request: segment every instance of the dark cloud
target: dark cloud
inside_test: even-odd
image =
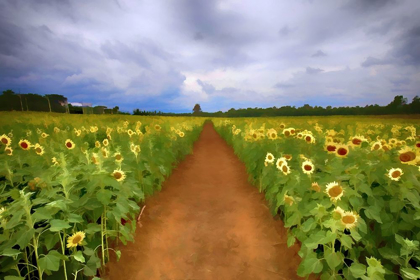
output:
[[[207,94],[211,94],[215,92],[215,87],[212,85],[208,83],[203,82],[199,79],[197,79],[197,83],[202,87],[203,91],[207,93]]]
[[[315,74],[323,72],[325,70],[318,68],[306,67],[306,73],[309,74]]]
[[[195,33],[193,38],[195,39],[193,40],[199,41],[204,39],[204,36],[199,32],[197,32]]]
[[[361,63],[361,66],[366,67],[368,67],[378,65],[385,65],[390,63],[391,62],[381,59],[379,59],[369,56],[365,61]]]
[[[279,31],[279,35],[283,36],[287,36],[290,32],[290,30],[288,26],[286,25],[282,27]]]
[[[407,30],[401,35],[396,38],[394,42],[394,48],[391,52],[391,55],[397,59],[405,64],[410,65],[420,66],[420,21],[418,25]]]
[[[311,55],[311,57],[321,57],[326,56],[328,55],[323,52],[324,51],[319,50],[318,51]]]
[[[344,9],[347,9],[353,12],[360,13],[365,13],[376,12],[381,9],[391,6],[397,3],[397,0],[350,0],[352,1],[347,1],[343,6]]]
[[[294,87],[294,85],[285,83],[277,83],[272,87],[276,88],[285,89]]]

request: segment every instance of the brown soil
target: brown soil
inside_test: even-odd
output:
[[[235,155],[233,149],[217,134],[211,123],[206,123],[192,153],[173,172],[163,185],[162,191],[147,199],[145,209],[141,219],[142,227],[137,228],[135,242],[119,248],[123,253],[119,262],[111,261],[108,265],[108,275],[106,279],[114,280],[149,279],[254,279],[301,279],[295,275],[300,259],[297,253],[300,248],[296,245],[288,249],[286,243],[287,237],[282,221],[276,220],[271,216],[264,197],[256,188],[247,182],[247,175],[245,167]]]

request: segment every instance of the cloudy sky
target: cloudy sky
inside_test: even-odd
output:
[[[108,0],[84,1],[58,0],[0,0],[0,90],[11,88],[17,92],[45,94],[59,93],[67,96],[70,102],[91,102],[98,105],[119,106],[122,110],[131,111],[135,108],[176,112],[190,112],[195,103],[199,103],[204,111],[224,111],[232,108],[316,105],[348,106],[372,104],[387,105],[395,95],[404,95],[410,102],[415,95],[420,94],[420,0],[284,0],[280,1],[212,0]]]

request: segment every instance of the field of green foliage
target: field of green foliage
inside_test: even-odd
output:
[[[288,247],[298,242],[302,245],[299,254],[302,259],[297,274],[306,277],[311,273],[319,275],[321,279],[420,279],[420,134],[420,119],[333,117],[296,117],[292,118],[249,118],[214,120],[216,130],[234,148],[235,152],[245,164],[252,183],[258,187],[260,192],[264,192],[274,214],[279,214],[288,230]]]
[[[98,276],[112,253],[119,257],[121,253],[113,249],[111,244],[132,240],[140,210],[140,206],[146,196],[161,188],[161,183],[171,172],[176,163],[189,153],[202,128],[203,119],[198,118],[142,117],[114,115],[91,116],[35,113],[0,113],[0,279],[10,280],[25,279],[86,279]]]

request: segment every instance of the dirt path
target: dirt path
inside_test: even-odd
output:
[[[146,200],[146,207],[141,219],[143,226],[137,228],[135,242],[121,248],[122,256],[119,262],[112,262],[108,264],[109,271],[108,280],[153,279],[242,279],[298,279],[296,272],[300,259],[297,253],[299,247],[286,248],[286,232],[281,221],[275,221],[269,212],[264,196],[254,187],[247,182],[246,168],[235,155],[232,148],[217,134],[211,123],[207,123],[194,147],[194,153],[185,159],[165,182],[161,192]]]

